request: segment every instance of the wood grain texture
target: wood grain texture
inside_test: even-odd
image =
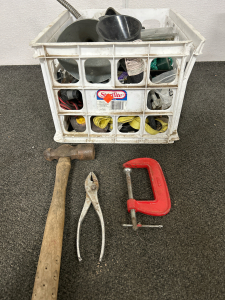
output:
[[[39,258],[33,291],[32,300],[36,300],[57,299],[57,295],[59,278],[60,267],[63,235],[65,215],[65,204],[66,190],[68,179],[69,174],[71,166],[70,158],[66,157],[64,158],[60,158],[56,167],[56,174],[54,190],[52,200],[48,214]]]

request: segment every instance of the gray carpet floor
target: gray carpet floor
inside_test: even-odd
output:
[[[192,300],[225,299],[225,230],[224,221],[225,203],[224,199],[225,189],[224,179],[225,171],[224,163],[225,155],[225,127],[223,123],[225,116],[225,83],[225,62],[211,62],[209,63],[196,63],[188,83],[178,131],[181,140],[169,145],[130,145],[96,144],[96,159],[92,161],[73,161],[67,189],[65,222],[58,296],[59,300],[77,299],[82,300],[115,299],[158,300]],[[56,161],[49,162],[44,159],[43,152],[47,147],[55,148],[60,146],[52,140],[55,133],[40,66],[2,66],[0,72],[1,170],[0,174],[1,200],[0,219],[1,233],[0,256],[0,299],[14,300],[31,298],[38,259],[47,215],[51,200],[54,185]],[[126,208],[127,192],[126,180],[122,168],[122,163],[138,157],[151,157],[159,162],[164,172],[170,193],[172,205],[170,213],[163,217],[155,217],[138,214],[138,220],[144,224],[163,224],[163,229],[140,229],[137,233],[130,229],[123,229],[121,223],[130,223],[130,218]],[[90,171],[94,171],[99,179],[100,186],[98,194],[106,225],[106,241],[105,254],[102,264],[98,263],[101,244],[101,230],[99,220],[92,206],[89,211],[82,226],[81,239],[81,252],[83,261],[79,263],[76,254],[76,232],[78,219],[85,200],[84,181]],[[149,199],[152,195],[146,170],[135,170],[132,175],[135,199]]]

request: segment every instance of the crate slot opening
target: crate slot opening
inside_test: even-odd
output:
[[[69,59],[55,59],[54,62],[54,77],[57,82],[61,84],[74,84],[80,81],[79,69],[78,64],[76,60],[72,58],[67,58]]]
[[[120,116],[117,121],[118,125],[118,131],[122,133],[135,133],[139,131],[140,130],[141,118],[138,116]]]
[[[88,58],[85,62],[84,64],[86,80],[90,83],[94,84],[99,83],[104,84],[108,83],[111,79],[111,65],[109,60],[105,58]]]
[[[81,110],[83,107],[83,99],[82,94],[79,90],[75,89],[60,89],[58,92],[58,97],[60,108],[64,110]]]
[[[145,119],[145,132],[146,132],[151,135],[154,135],[166,132],[168,127],[169,117],[167,116],[147,116]]]
[[[179,62],[178,59],[169,57],[158,57],[154,59],[153,59],[150,64],[150,79],[152,83],[157,84],[172,83],[176,79]]]
[[[173,96],[174,93],[172,89],[153,89],[148,92],[147,99],[147,108],[150,110],[165,110],[170,108],[172,104]]]
[[[129,58],[127,59],[123,58],[119,60],[117,66],[117,75],[118,81],[122,84],[137,84],[142,82],[144,75],[144,63],[143,59],[139,58]]]
[[[110,133],[113,129],[113,118],[109,116],[91,116],[90,121],[91,125],[91,129],[93,132],[100,133]]]
[[[70,116],[65,116],[64,123],[64,127],[66,131],[71,132],[85,132],[86,130],[86,118],[83,116],[76,116],[72,115]]]

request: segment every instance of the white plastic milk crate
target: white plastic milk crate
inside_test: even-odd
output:
[[[147,30],[154,23],[155,27],[173,27],[173,32],[177,34],[175,39],[171,41],[152,41],[136,43],[132,42],[101,42],[57,43],[57,39],[67,26],[68,26],[77,20],[67,11],[63,12],[58,18],[41,32],[31,43],[35,51],[34,57],[39,58],[55,127],[56,132],[54,138],[55,142],[66,143],[147,143],[151,144],[162,143],[171,143],[179,139],[177,130],[187,82],[197,57],[201,54],[205,39],[182,17],[170,9],[117,9],[122,14],[132,16],[138,19]],[[124,58],[141,58],[144,63],[144,76],[141,82],[133,84],[124,84],[119,81],[117,72],[119,60]],[[105,83],[92,83],[87,80],[85,72],[85,62],[89,59],[96,59],[98,58],[107,59],[111,67],[111,78]],[[165,58],[172,58],[174,75],[171,82],[166,83],[154,82],[150,79],[151,65],[152,59]],[[57,79],[57,72],[61,67],[57,59],[72,59],[78,65],[79,75],[79,81],[75,83],[60,83]],[[58,92],[63,89],[71,89],[80,91],[84,106],[79,110],[63,110],[59,104]],[[171,99],[170,106],[165,109],[149,109],[147,105],[148,94],[152,89],[160,94],[169,95]],[[118,120],[121,117],[138,117],[139,127],[138,132],[120,133]],[[146,119],[149,115],[163,119],[168,123],[166,131],[150,133],[146,131]],[[94,132],[90,122],[97,116],[110,116],[111,124],[109,132]],[[71,116],[84,116],[86,128],[84,132],[69,131],[69,124]],[[105,10],[90,9],[79,12],[85,18],[94,18],[99,13],[103,14]],[[113,95],[113,99],[108,105],[103,98],[108,94]]]

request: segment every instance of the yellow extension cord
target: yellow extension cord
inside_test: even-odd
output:
[[[110,129],[112,129],[112,123],[113,125],[112,117],[106,116],[97,116],[99,117],[94,117],[93,121],[96,126],[102,129],[106,127],[109,123],[110,125]],[[129,123],[132,128],[139,130],[140,128],[140,117],[126,116],[128,117],[119,117],[118,119],[118,123]],[[166,131],[168,127],[168,123],[165,122],[157,118],[156,119],[157,121],[161,123],[162,127],[161,130],[155,130],[148,124],[148,120],[146,117],[145,128],[146,132],[152,135],[154,135],[158,133],[161,133]]]
[[[97,116],[99,117],[94,117],[93,122],[96,126],[102,129],[104,129],[108,124],[108,123],[112,124],[113,123],[112,118],[113,117],[105,116]]]

